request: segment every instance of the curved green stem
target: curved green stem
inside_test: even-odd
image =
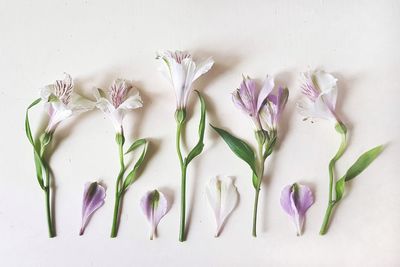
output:
[[[120,213],[120,206],[124,191],[123,190],[122,185],[123,177],[125,170],[125,168],[123,150],[124,139],[123,134],[117,134],[116,138],[119,150],[120,170],[116,182],[115,200],[114,207],[113,220],[111,233],[111,237],[114,238],[117,236]]]
[[[333,185],[335,181],[335,173],[334,171],[336,162],[338,161],[345,151],[347,146],[347,130],[344,124],[340,122],[339,121],[335,128],[338,133],[340,133],[341,137],[341,143],[339,148],[337,152],[333,158],[331,160],[328,167],[329,171],[329,195],[328,204],[323,221],[320,231],[320,235],[324,235],[328,231],[330,219],[334,207],[336,203],[334,199],[333,198],[333,189],[334,191]]]

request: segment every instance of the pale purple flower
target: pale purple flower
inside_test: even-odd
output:
[[[141,199],[140,205],[144,214],[149,222],[151,229],[150,239],[152,240],[156,235],[156,230],[157,226],[161,219],[168,211],[168,201],[166,197],[165,197],[163,193],[157,190],[148,191]]]
[[[74,86],[72,78],[69,74],[65,73],[65,77],[64,80],[58,80],[53,84],[48,85],[41,89],[40,95],[42,99],[45,103],[45,108],[49,115],[49,121],[46,130],[47,133],[52,133],[60,122],[68,118],[74,114],[87,111],[92,109],[96,106],[94,102],[84,98],[78,94],[74,92]]]
[[[281,194],[281,200],[280,198],[281,205],[285,212],[292,217],[293,222],[296,228],[297,234],[299,236],[301,235],[305,217],[306,212],[310,206],[314,203],[314,199],[313,194],[310,188],[304,185],[295,183],[284,187]]]
[[[97,182],[89,182],[85,184],[85,185],[83,197],[82,216],[82,222],[80,231],[79,235],[83,235],[86,226],[92,214],[103,205],[105,201],[104,200],[106,196],[105,190],[106,189]]]
[[[97,100],[96,107],[98,108],[110,118],[112,122],[115,129],[116,133],[122,133],[122,123],[127,111],[142,107],[143,103],[138,91],[134,90],[132,84],[128,81],[122,79],[118,79],[113,82],[108,92],[98,88],[94,88],[94,94]]]
[[[308,98],[304,101],[302,101],[297,104],[299,111],[306,119],[311,118],[315,118],[330,119],[336,121],[340,121],[335,111],[337,98],[337,79],[332,75],[326,72],[317,70],[319,71],[308,72],[303,74],[303,78],[302,93]]]
[[[261,109],[260,113],[261,121],[263,126],[270,131],[276,130],[279,121],[283,110],[287,102],[289,93],[287,88],[284,88],[280,86],[276,95],[271,93],[268,95],[267,100],[265,104]]]
[[[233,179],[230,177],[225,177],[221,178],[215,177],[211,178],[206,188],[206,194],[208,202],[214,213],[216,224],[216,228],[215,237],[218,237],[227,218],[237,205],[239,197],[236,186],[233,183]]]
[[[189,53],[180,51],[159,51],[156,58],[160,61],[161,65],[160,70],[165,77],[170,81],[175,91],[177,104],[177,109],[185,109],[187,104],[188,98],[193,89],[192,90],[192,85],[194,81],[204,74],[210,70],[214,63],[213,59],[211,57],[201,62],[196,64],[192,57]]]

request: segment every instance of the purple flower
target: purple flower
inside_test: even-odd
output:
[[[151,227],[151,232],[150,237],[151,241],[156,234],[156,230],[157,226],[161,219],[168,211],[168,202],[166,198],[162,192],[155,190],[149,191],[141,198],[140,205],[142,210],[149,222]]]
[[[265,128],[270,131],[276,130],[282,112],[287,102],[289,93],[287,88],[284,88],[280,86],[276,95],[272,93],[268,95],[267,100],[265,104],[260,111],[260,115],[262,123]]]
[[[105,201],[104,200],[106,196],[105,190],[106,189],[97,182],[89,182],[85,184],[83,199],[82,216],[82,222],[80,231],[79,235],[83,235],[86,226],[92,214],[103,205]]]
[[[293,185],[289,185],[283,188],[281,195],[281,200],[280,198],[281,205],[285,212],[291,216],[295,225],[298,236],[301,235],[304,222],[305,218],[305,214],[308,209],[314,202],[314,198],[312,192],[310,188],[304,185],[294,183]]]

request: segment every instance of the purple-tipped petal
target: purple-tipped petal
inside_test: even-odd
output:
[[[105,190],[106,189],[97,182],[89,182],[85,184],[85,185],[83,197],[82,216],[82,222],[80,231],[79,235],[83,235],[84,231],[89,220],[92,214],[103,205],[105,201],[104,200],[106,196]]]
[[[168,211],[168,203],[167,199],[162,192],[155,190],[149,191],[141,198],[140,205],[142,210],[149,222],[151,227],[151,232],[150,239],[152,240],[156,233],[156,228],[161,219]]]
[[[287,214],[291,216],[296,227],[297,235],[301,235],[305,217],[305,214],[308,209],[314,202],[314,198],[312,192],[310,188],[304,185],[299,184],[295,184],[286,186],[282,190],[280,202],[282,207]]]
[[[257,104],[257,112],[260,111],[261,108],[265,102],[265,101],[272,91],[275,85],[273,77],[267,76],[264,82],[263,86],[260,91],[258,95]]]

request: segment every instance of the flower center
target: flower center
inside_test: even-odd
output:
[[[66,105],[70,102],[73,89],[73,84],[71,79],[66,79],[64,80],[57,80],[55,84],[55,94],[58,99],[63,103]]]
[[[127,81],[115,81],[111,87],[111,97],[112,103],[115,108],[118,108],[124,101],[126,97],[129,90],[130,89],[133,87],[125,82]]]

